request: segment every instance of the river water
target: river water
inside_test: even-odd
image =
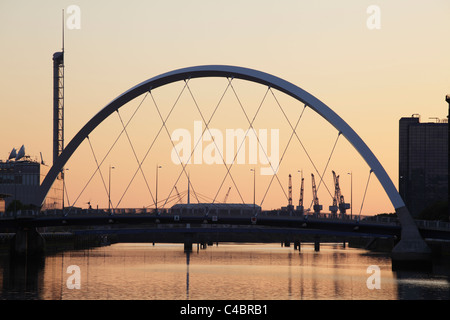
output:
[[[450,300],[450,279],[448,267],[444,265],[439,273],[395,272],[391,270],[391,262],[388,255],[354,248],[345,247],[341,244],[321,244],[320,251],[316,252],[313,245],[303,243],[300,251],[277,244],[221,244],[198,249],[194,244],[192,253],[185,253],[181,244],[122,243],[113,245],[83,250],[71,250],[47,256],[39,263],[23,264],[11,263],[6,255],[0,256],[0,299],[7,300],[163,300],[346,300],[424,300]]]

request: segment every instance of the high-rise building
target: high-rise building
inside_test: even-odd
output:
[[[444,201],[448,200],[448,120],[436,118],[436,122],[420,122],[420,115],[413,115],[409,117],[400,118],[399,125],[399,192],[413,217],[417,217],[421,211],[439,201]]]

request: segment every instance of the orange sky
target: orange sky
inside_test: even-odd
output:
[[[0,103],[2,124],[0,128],[0,159],[6,160],[12,148],[25,144],[27,154],[38,159],[41,151],[46,162],[52,163],[52,54],[61,49],[61,11],[74,4],[80,8],[80,29],[65,28],[65,134],[66,144],[89,119],[114,98],[131,87],[158,74],[184,67],[208,64],[223,64],[247,67],[267,72],[296,84],[327,104],[357,132],[381,162],[397,187],[398,183],[398,119],[418,113],[425,122],[431,117],[446,118],[448,108],[444,98],[450,91],[450,44],[448,39],[450,4],[446,1],[313,1],[229,1],[221,3],[209,1],[133,1],[133,5],[123,2],[99,1],[5,1],[0,2],[0,36],[2,47],[0,54]],[[165,128],[143,165],[144,177],[139,171],[128,191],[123,193],[136,170],[136,160],[125,134],[101,167],[103,176],[108,185],[108,166],[113,164],[111,196],[115,205],[121,200],[120,207],[139,207],[153,205],[145,180],[154,196],[156,163],[162,166],[159,172],[158,199],[166,199],[182,169],[169,159],[172,146]],[[267,209],[285,206],[289,173],[293,175],[293,203],[298,203],[300,169],[305,177],[305,206],[309,206],[311,199],[311,172],[315,173],[298,140],[294,137],[265,199],[264,195],[271,177],[257,175],[256,202]],[[195,192],[222,201],[231,186],[228,202],[253,202],[253,164],[233,165],[231,172],[235,182],[228,177],[217,193],[226,172],[225,165],[188,165]],[[353,213],[359,213],[369,171],[368,166],[344,138],[340,137],[324,178],[329,191],[333,192],[331,169],[338,173],[346,201],[350,202],[350,171],[353,172]],[[337,135],[336,130],[310,109],[306,109],[299,124],[298,134],[321,173],[326,164]],[[143,158],[161,122],[152,100],[148,96],[130,126],[128,132],[139,160]],[[96,166],[89,145],[85,141],[67,165],[67,186],[71,203],[77,198]],[[269,95],[255,121],[255,129],[279,129],[281,155],[291,134],[288,123],[278,108],[273,96]],[[232,91],[228,91],[210,125],[225,134],[226,129],[248,128],[248,124]],[[226,79],[198,79],[189,84],[197,102],[210,115],[227,85]],[[188,92],[184,92],[167,124],[169,132],[183,128],[193,133],[194,122],[202,120]],[[91,140],[98,159],[102,159],[122,128],[119,117],[115,114],[92,133]],[[393,208],[376,178],[372,176],[362,214],[392,212]],[[254,114],[267,88],[259,85],[236,81],[233,85],[249,114]],[[107,195],[98,174],[77,201],[76,206],[85,206],[89,200],[94,206],[107,207]],[[181,82],[154,91],[154,97],[163,115],[167,114],[181,90]],[[296,123],[303,105],[275,91],[292,124]],[[370,16],[366,11],[371,4],[380,7],[380,29],[371,30],[365,25]],[[120,114],[126,123],[141,100],[142,96],[122,108]],[[319,199],[326,210],[331,204],[331,197],[323,184],[319,190]],[[186,177],[182,175],[176,188],[182,193],[187,189]],[[74,18],[66,12],[65,20]]]

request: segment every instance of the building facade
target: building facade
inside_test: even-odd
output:
[[[432,122],[422,123],[418,114],[411,117],[401,118],[399,122],[399,192],[413,217],[417,217],[421,211],[439,201],[444,201],[448,200],[448,119]]]
[[[0,161],[0,194],[2,194],[5,201],[5,207],[8,208],[9,204],[16,200],[20,201],[25,206],[35,203],[35,199],[38,189],[50,168],[48,166],[36,161],[26,160],[10,161]],[[51,189],[42,207],[43,210],[52,209],[62,209],[63,203],[63,182],[61,179],[57,179]]]

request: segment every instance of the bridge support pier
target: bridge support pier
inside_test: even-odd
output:
[[[11,242],[10,253],[16,257],[20,258],[23,257],[37,257],[45,253],[45,240],[34,227],[20,227],[17,231],[13,237]]]
[[[402,207],[396,210],[398,218],[401,224],[401,240],[396,244],[391,253],[392,265],[392,270],[405,269],[429,269],[432,267],[431,260],[431,250],[423,239],[419,232],[416,224],[406,207]]]
[[[192,246],[193,246],[192,242],[185,241],[184,244],[184,251],[187,252],[191,252],[192,250]]]
[[[321,251],[320,250],[320,238],[317,237],[315,240],[314,245],[314,250],[317,252]]]
[[[193,234],[189,233],[185,233],[184,236],[184,251],[186,252],[190,252],[192,251],[193,243]]]

